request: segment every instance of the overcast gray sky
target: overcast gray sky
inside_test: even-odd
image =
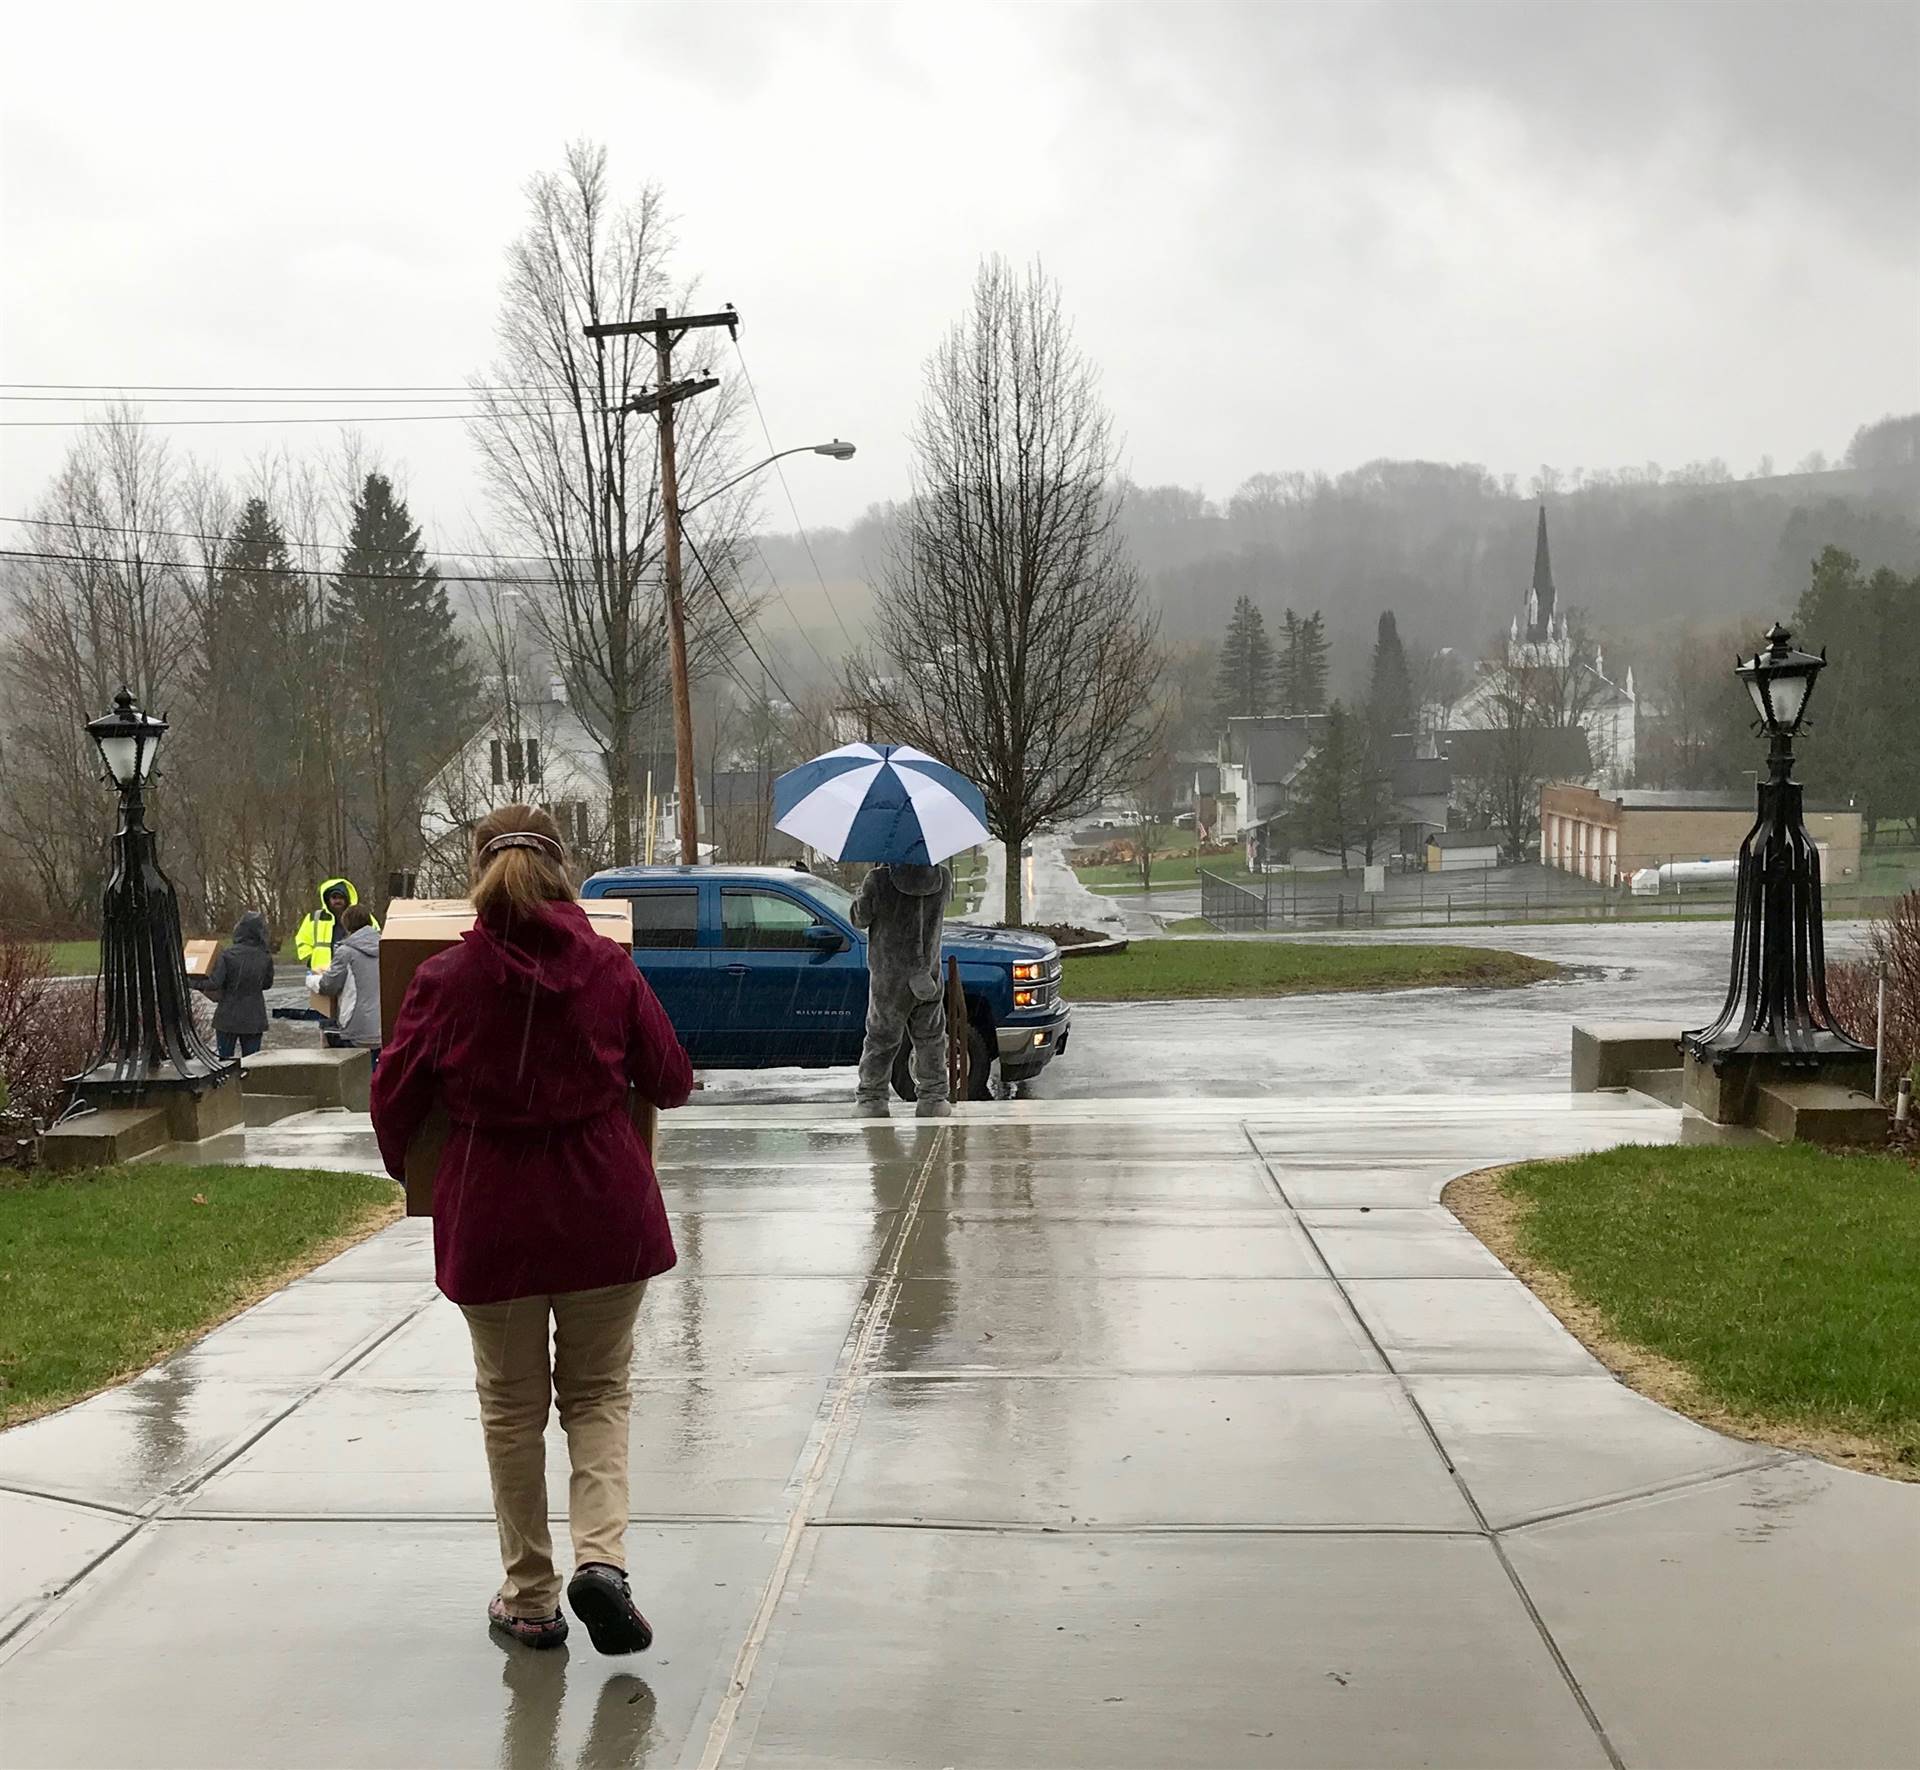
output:
[[[861,446],[853,463],[795,462],[790,480],[808,523],[843,522],[907,484],[903,444],[925,355],[959,310],[980,253],[1043,257],[1098,362],[1136,480],[1195,485],[1220,498],[1255,470],[1347,466],[1378,455],[1479,460],[1500,471],[1726,457],[1736,469],[1844,446],[1857,422],[1920,405],[1920,5],[1862,4],[1062,4],[552,4],[69,4],[11,11],[0,81],[0,381],[97,383],[456,384],[486,364],[504,247],[523,221],[523,182],[581,135],[606,141],[620,185],[659,180],[680,220],[683,267],[744,314],[743,344],[781,447],[840,434]],[[367,424],[441,542],[455,545],[479,513],[468,447],[458,423]],[[56,464],[67,432],[0,429],[0,512],[24,510]],[[320,447],[326,426],[173,431],[181,446],[234,467],[269,438]],[[7,419],[75,415],[74,408],[7,403]],[[152,405],[149,415],[233,416],[234,408]]]

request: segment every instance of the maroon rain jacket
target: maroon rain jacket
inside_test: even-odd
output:
[[[455,948],[426,960],[415,974],[375,1073],[370,1108],[386,1171],[400,1178],[406,1150],[437,1100],[445,1106],[452,1127],[437,1172],[434,1199],[435,1274],[441,1291],[456,1304],[477,1304],[640,1281],[671,1269],[677,1258],[650,1155],[627,1112],[628,1083],[661,1110],[684,1105],[693,1086],[690,1062],[664,1010],[624,949],[594,931],[577,904],[555,902],[535,917],[475,926]]]

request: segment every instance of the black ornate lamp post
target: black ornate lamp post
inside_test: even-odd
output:
[[[1713,1025],[1683,1035],[1689,1054],[1716,1067],[1730,1057],[1763,1057],[1815,1065],[1823,1058],[1857,1056],[1868,1050],[1839,1031],[1826,994],[1819,853],[1803,822],[1803,787],[1793,780],[1792,739],[1802,725],[1816,678],[1826,659],[1792,648],[1792,635],[1777,622],[1765,636],[1768,648],[1737,664],[1736,673],[1748,687],[1769,745],[1767,778],[1757,784],[1758,816],[1739,853],[1731,979],[1725,1005]]]
[[[228,1079],[238,1066],[222,1062],[204,1042],[194,1023],[183,961],[182,937],[174,889],[157,863],[154,834],[145,826],[143,789],[168,722],[141,711],[124,687],[109,712],[86,726],[121,797],[113,870],[103,895],[102,966],[105,1011],[101,1042],[91,1068],[74,1079],[75,1099],[95,1105],[142,1102],[170,1090],[202,1091]]]

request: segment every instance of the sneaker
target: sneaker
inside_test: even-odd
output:
[[[489,1603],[487,1611],[490,1628],[504,1636],[535,1650],[551,1649],[565,1643],[570,1627],[558,1611],[546,1618],[518,1618],[507,1612],[503,1599],[496,1595]]]
[[[857,1102],[854,1115],[856,1119],[871,1120],[884,1120],[890,1118],[890,1108],[885,1101],[863,1101]]]
[[[938,1100],[924,1100],[918,1103],[915,1115],[921,1119],[944,1119],[953,1117],[953,1108],[951,1102],[944,1099]]]
[[[633,1604],[626,1573],[607,1564],[589,1563],[577,1569],[567,1587],[567,1600],[575,1615],[587,1628],[595,1649],[606,1656],[643,1652],[652,1645],[653,1633],[649,1623]]]

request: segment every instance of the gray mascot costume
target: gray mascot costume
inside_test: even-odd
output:
[[[887,1117],[891,1072],[903,1038],[911,1037],[918,1117],[950,1117],[944,989],[939,973],[944,912],[951,890],[951,877],[944,865],[895,865],[876,866],[864,883],[850,913],[854,926],[869,933],[869,1007],[858,1085],[858,1112],[865,1117]]]

